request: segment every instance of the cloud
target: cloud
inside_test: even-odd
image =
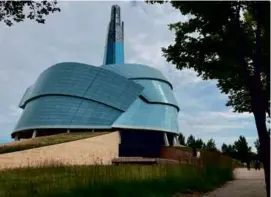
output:
[[[33,84],[38,76],[43,70],[56,63],[66,61],[75,61],[98,66],[102,64],[107,26],[109,21],[111,5],[116,4],[116,2],[89,2],[60,2],[61,12],[47,17],[46,24],[42,25],[31,21],[19,23],[10,28],[1,23],[0,40],[1,44],[0,53],[1,64],[0,69],[0,91],[5,93],[1,95],[0,110],[0,140],[10,140],[10,135],[21,112],[17,106],[25,90],[29,85]],[[216,81],[204,81],[192,70],[176,70],[175,66],[168,63],[162,54],[161,47],[166,47],[174,42],[174,32],[169,31],[167,24],[187,20],[180,12],[169,5],[148,5],[142,2],[136,7],[132,7],[130,2],[117,2],[122,7],[122,18],[125,24],[125,54],[126,62],[135,62],[149,65],[159,69],[174,86],[174,93],[181,109],[179,115],[179,130],[187,136],[191,134],[204,139],[214,138],[218,145],[238,138],[239,135],[249,136],[251,146],[256,135],[256,131],[253,118],[249,115],[232,113],[225,105],[227,97],[222,95],[216,86]]]

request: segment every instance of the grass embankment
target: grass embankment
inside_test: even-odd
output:
[[[37,168],[28,168],[2,171],[0,175],[0,196],[3,197],[62,197],[81,197],[85,196],[102,197],[151,197],[171,197],[177,193],[184,193],[196,191],[199,192],[206,192],[214,189],[227,181],[232,179],[232,170],[218,167],[206,167],[200,168],[189,165],[160,165],[144,166],[126,165],[124,166],[60,166]]]
[[[106,132],[85,132],[83,133],[65,133],[54,135],[43,137],[39,137],[31,139],[27,139],[20,141],[13,142],[4,144],[0,144],[0,154],[9,153],[24,150],[41,147],[46,146],[63,143],[78,140],[92,137],[97,136],[102,134],[106,134]]]

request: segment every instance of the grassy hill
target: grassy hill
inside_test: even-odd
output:
[[[40,137],[28,139],[2,144],[0,144],[0,154],[8,153],[25,150],[35,148],[47,146],[57,144],[83,139],[93,137],[100,135],[106,134],[109,132],[84,132],[76,133],[78,132],[74,133],[65,133],[54,135],[44,137]]]

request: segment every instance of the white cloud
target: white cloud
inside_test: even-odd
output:
[[[9,111],[10,109],[9,115],[16,118],[19,118],[22,113],[22,109],[17,106],[12,105],[10,106],[9,107]]]
[[[245,112],[243,113],[236,113],[228,111],[226,112],[210,112],[210,115],[223,118],[232,119],[243,119],[252,118],[253,116],[253,114]]]

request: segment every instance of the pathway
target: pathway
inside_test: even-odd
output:
[[[252,168],[249,172],[246,168],[235,169],[235,177],[236,179],[227,183],[222,187],[217,189],[216,190],[205,195],[202,197],[266,197],[265,185],[264,176],[264,172],[262,168],[260,171],[256,171]]]

